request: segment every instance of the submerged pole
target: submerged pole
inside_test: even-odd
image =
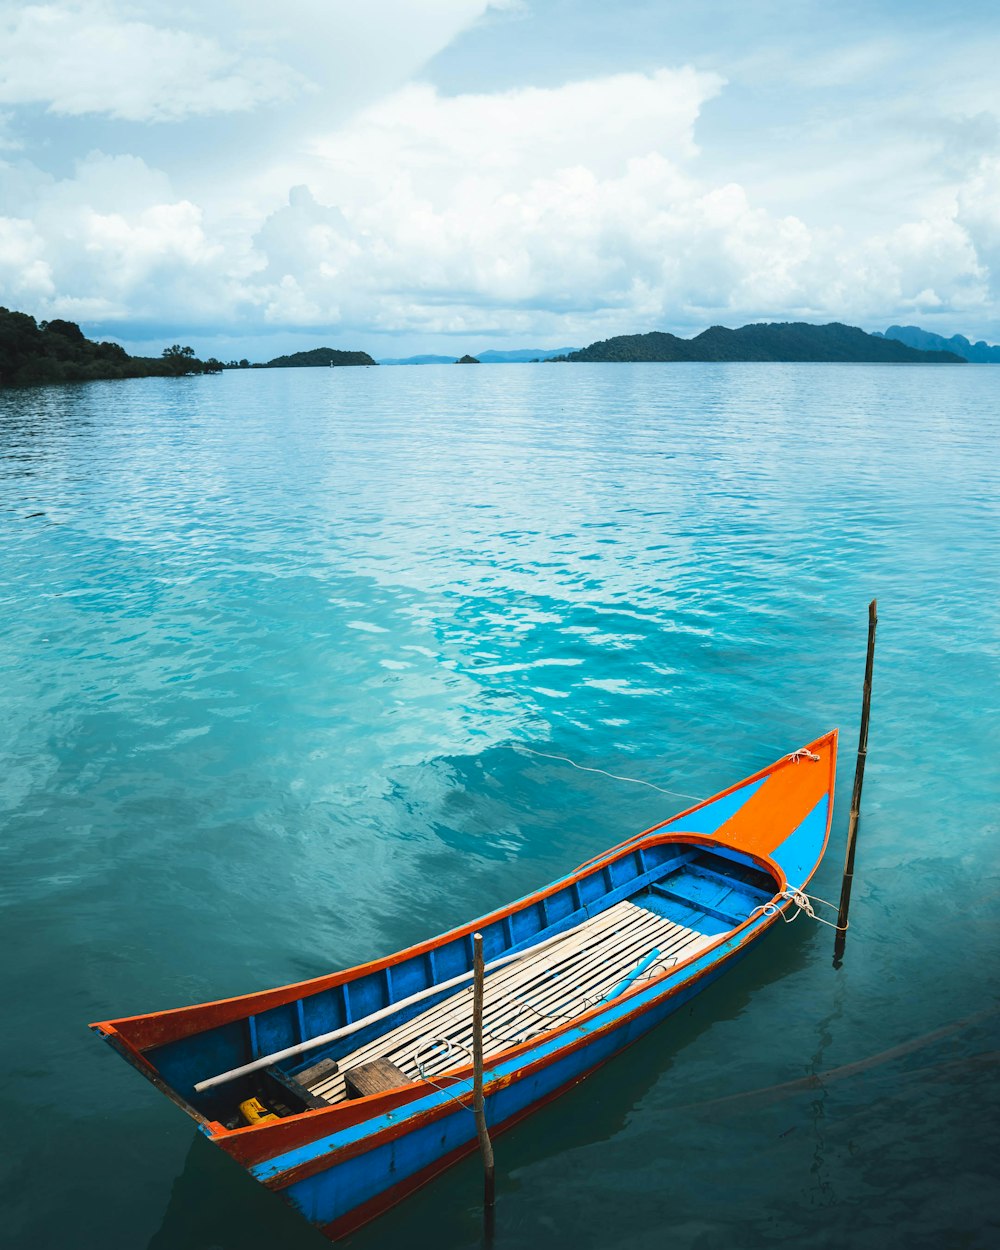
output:
[[[847,838],[847,847],[834,950],[834,967],[840,966],[845,947],[855,859],[857,832],[867,750],[876,626],[877,622],[877,599],[869,603],[869,619],[866,664],[858,751]]]
[[[473,935],[474,953],[473,1046],[474,1093],[473,1108],[484,1171],[484,1212],[488,1242],[491,1241],[495,1198],[495,1170],[493,1150],[486,1122],[484,1091],[483,1023],[484,985],[485,978],[482,935],[478,932]]]

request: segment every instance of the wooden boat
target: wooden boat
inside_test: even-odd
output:
[[[386,958],[297,984],[200,1005],[95,1023],[91,1027],[197,1123],[201,1132],[332,1239],[344,1236],[478,1147],[471,1111],[472,934],[482,933],[486,963],[484,1026],[486,1110],[495,1136],[567,1089],[690,999],[733,964],[760,937],[805,901],[800,895],[824,854],[832,816],[837,736],[834,731],[715,796],[608,850],[556,882],[492,914]]]

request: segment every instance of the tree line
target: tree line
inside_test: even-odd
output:
[[[28,314],[0,307],[0,386],[46,384],[74,381],[108,380],[143,377],[174,377],[222,372],[224,365],[216,359],[200,360],[191,347],[175,344],[165,348],[160,358],[131,356],[119,345],[108,341],[97,342],[87,339],[76,322],[60,319],[38,321]]]

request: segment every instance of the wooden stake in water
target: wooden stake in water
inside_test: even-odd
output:
[[[484,965],[482,935],[476,932],[473,936],[474,950],[473,1052],[474,1093],[473,1107],[484,1170],[484,1206],[488,1233],[491,1229],[495,1197],[495,1170],[492,1143],[487,1129],[483,1085],[484,1074],[483,1043]]]
[[[869,621],[867,651],[859,743],[847,839],[847,847],[834,950],[834,966],[839,967],[844,952],[855,860],[856,842],[867,749],[872,684],[875,635],[877,620],[877,601],[873,599],[869,605]]]

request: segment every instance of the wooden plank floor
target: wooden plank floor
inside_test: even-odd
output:
[[[655,973],[668,963],[682,961],[718,939],[675,923],[625,900],[566,934],[565,940],[533,956],[526,956],[487,975],[484,990],[484,1038],[486,1058],[521,1040],[538,1035],[595,1005],[610,992],[654,949],[660,954],[649,971]],[[416,1017],[340,1059],[337,1074],[319,1078],[309,1091],[333,1104],[347,1099],[343,1073],[356,1065],[380,1058],[389,1059],[412,1080],[435,1076],[471,1060],[472,986],[468,985]]]

